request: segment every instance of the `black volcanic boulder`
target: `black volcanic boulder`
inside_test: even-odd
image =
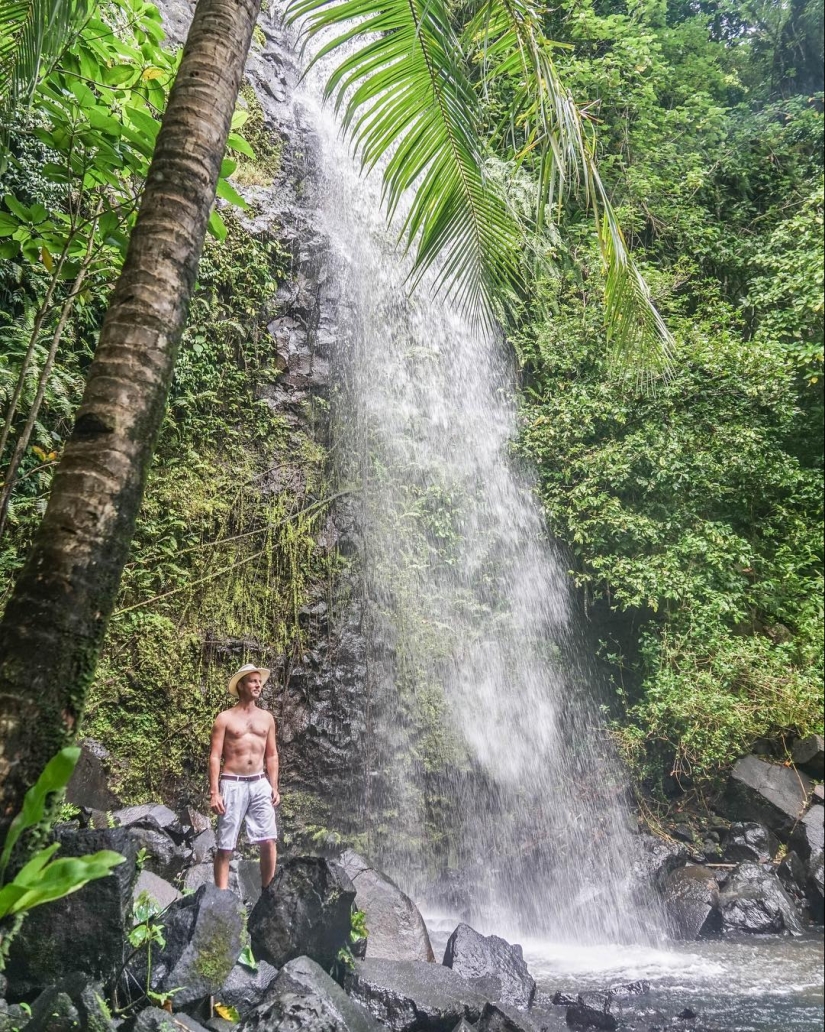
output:
[[[31,1032],[71,1032],[82,1028],[83,1032],[115,1032],[115,1026],[105,1000],[104,987],[78,971],[64,978],[58,985],[44,989],[31,1006],[31,1020],[24,1027]]]
[[[78,971],[105,983],[115,977],[123,962],[126,937],[131,928],[132,892],[137,873],[135,844],[124,829],[70,829],[58,830],[55,838],[62,844],[57,857],[82,856],[110,849],[126,857],[126,861],[114,868],[112,874],[91,882],[65,898],[34,908],[26,919],[23,933],[13,940],[6,972],[12,992],[17,996],[26,996],[52,985],[71,973]]]
[[[615,1017],[608,1012],[589,1006],[583,1002],[579,1002],[567,1009],[566,1020],[569,1027],[576,1029],[597,1029],[612,1032],[619,1026]]]
[[[237,959],[248,940],[245,927],[245,910],[239,899],[230,891],[207,885],[173,903],[163,915],[165,946],[154,946],[152,955],[151,988],[166,993],[177,988],[173,1001],[176,1007],[182,1007],[215,993],[223,986],[235,966]],[[142,970],[135,964],[131,968],[145,984],[145,957],[141,956]]]
[[[634,876],[645,886],[652,884],[662,891],[665,887],[671,872],[685,865],[689,855],[687,847],[682,843],[676,843],[651,835],[642,835],[640,838],[642,849],[638,851],[633,866]]]
[[[825,778],[825,738],[818,734],[812,734],[794,743],[792,751],[793,762],[813,777],[820,779]]]
[[[435,961],[426,926],[415,904],[385,875],[371,867],[363,857],[351,850],[346,850],[338,861],[351,879],[356,891],[355,907],[364,912],[368,933],[365,957],[396,960]]]
[[[733,768],[724,794],[717,807],[731,821],[762,823],[784,842],[788,841],[795,826],[804,812],[813,785],[807,776],[792,768],[769,762],[751,754],[739,760]]]
[[[495,935],[483,936],[463,922],[455,929],[447,943],[443,964],[468,980],[489,977],[496,979],[498,983],[496,999],[506,1004],[525,1009],[531,1006],[536,990],[536,984],[529,972],[520,947],[510,945],[506,940]]]
[[[81,747],[81,753],[66,789],[65,800],[74,805],[92,810],[109,811],[116,809],[122,804],[109,786],[109,776],[107,766],[110,755],[103,745],[93,739],[89,738],[76,743]]]
[[[779,851],[780,843],[774,834],[763,825],[755,822],[735,822],[730,826],[723,853],[725,861],[736,863],[750,861],[760,863],[770,862]]]
[[[801,934],[802,927],[793,903],[773,870],[754,863],[743,863],[735,870],[726,882],[720,895],[724,933],[775,934],[786,932]]]
[[[825,872],[825,855],[822,849],[811,855],[807,863],[807,870],[806,893],[810,907],[812,920],[817,924],[822,924],[825,916],[823,903]]]
[[[311,959],[301,956],[287,963],[271,984],[263,1000],[247,1016],[239,1027],[237,1032],[353,1032],[381,1032],[381,1026],[370,1013],[347,996],[343,989]]]
[[[253,970],[242,964],[236,963],[223,985],[214,995],[222,1004],[234,1007],[242,1018],[261,1002],[268,989],[278,974],[275,968],[260,958],[257,963],[257,969]]]
[[[825,847],[825,806],[814,805],[797,824],[791,835],[790,841],[794,850],[805,860]]]
[[[480,1032],[550,1032],[550,1028],[560,1030],[563,1026],[561,1015],[553,1015],[528,1013],[510,1006],[501,1002],[487,1003],[475,1028]]]
[[[351,997],[367,1009],[384,1025],[396,1032],[451,1032],[463,1017],[470,1023],[477,1022],[488,1001],[486,997],[448,967],[424,962],[375,959],[355,962],[354,969],[347,977],[346,988]]]
[[[168,881],[174,881],[189,864],[193,855],[192,850],[183,845],[179,845],[164,831],[154,827],[131,826],[127,829],[137,848],[145,851],[144,869],[149,871]]]
[[[303,856],[288,860],[280,866],[274,879],[261,895],[248,918],[254,956],[262,957],[278,969],[299,956],[307,956],[328,970],[336,960],[339,950],[349,942],[352,908],[356,893],[349,877],[340,866],[321,857]]]
[[[806,885],[808,877],[806,865],[794,851],[790,851],[783,859],[777,868],[777,875],[786,891],[798,905],[804,902],[806,891]]]
[[[718,884],[713,874],[705,868],[698,866],[687,866],[670,872],[664,894],[665,905],[675,938],[693,940],[701,936],[721,931]]]

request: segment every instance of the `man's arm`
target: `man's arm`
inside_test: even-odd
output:
[[[225,813],[225,806],[220,791],[220,774],[225,732],[225,722],[220,714],[212,727],[209,764],[210,808],[219,815]]]
[[[272,790],[272,797],[273,805],[278,805],[280,801],[280,794],[278,789],[279,769],[279,759],[277,750],[276,729],[274,718],[272,718],[267,736],[265,752],[265,765],[268,777]]]

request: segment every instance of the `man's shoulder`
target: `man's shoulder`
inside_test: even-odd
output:
[[[231,707],[219,713],[215,719],[215,726],[221,725],[227,723],[231,716],[233,712],[233,707]]]

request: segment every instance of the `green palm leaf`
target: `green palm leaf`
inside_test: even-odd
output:
[[[384,200],[391,218],[398,210],[402,197],[410,190],[409,207],[403,217],[400,234],[414,254],[413,278],[415,282],[439,259],[435,284],[471,313],[488,320],[500,291],[519,285],[519,229],[504,200],[501,189],[485,174],[485,150],[479,135],[479,102],[467,72],[466,61],[443,0],[295,0],[288,7],[289,21],[303,20],[308,37],[330,30],[339,32],[322,46],[314,61],[355,42],[356,48],[341,61],[326,83],[326,96],[333,99],[364,170],[387,158],[383,173]]]
[[[559,77],[552,57],[561,44],[546,40],[539,29],[540,20],[528,0],[482,0],[464,29],[463,44],[482,69],[481,78],[486,87],[497,79],[506,79],[513,100],[497,132],[500,143],[506,140],[517,165],[533,155],[537,169],[536,229],[541,232],[548,210],[561,203],[567,195],[578,194],[592,210],[605,270],[605,308],[607,329],[617,364],[631,364],[644,375],[669,369],[672,338],[627,247],[617,217],[597,171],[595,156],[595,133]]]
[[[48,72],[91,13],[94,0],[0,0],[0,105],[5,116],[18,105],[28,103],[40,78]]]

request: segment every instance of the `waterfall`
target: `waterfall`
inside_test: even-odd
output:
[[[424,284],[409,297],[408,265],[387,230],[380,202],[380,177],[360,175],[330,111],[321,105],[319,78],[314,73],[293,95],[300,123],[311,126],[317,149],[312,202],[329,245],[323,277],[327,309],[324,326],[336,384],[332,399],[333,448],[340,482],[356,491],[360,506],[361,572],[369,647],[366,750],[361,820],[364,847],[412,896],[437,900],[452,883],[437,871],[453,870],[452,892],[466,896],[474,924],[497,931],[580,941],[652,941],[660,936],[659,912],[631,876],[638,838],[630,829],[626,778],[613,755],[600,710],[597,677],[588,661],[563,554],[549,539],[531,477],[514,452],[517,430],[516,371],[505,340],[472,326]]]

